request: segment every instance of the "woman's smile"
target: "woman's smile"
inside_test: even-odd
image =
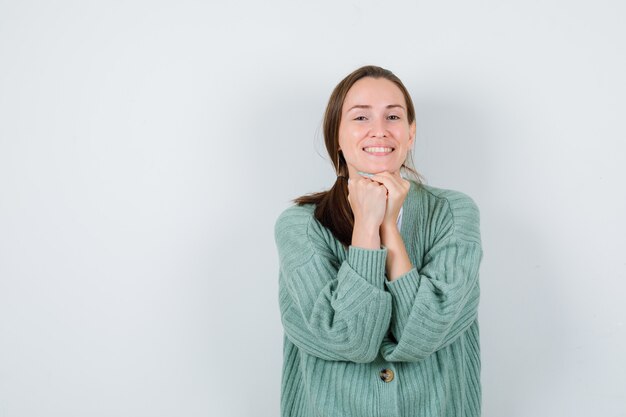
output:
[[[367,147],[362,149],[367,153],[371,155],[378,156],[384,156],[388,155],[395,150],[393,149],[395,148],[387,147]]]

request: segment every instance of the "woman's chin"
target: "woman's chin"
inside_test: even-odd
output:
[[[368,166],[363,168],[365,169],[360,169],[357,171],[368,173],[375,174],[383,172],[388,172],[392,173],[392,174],[397,172],[400,170],[400,166],[394,166],[383,165],[379,166]]]

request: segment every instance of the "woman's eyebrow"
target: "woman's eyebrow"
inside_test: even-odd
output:
[[[354,109],[370,109],[373,107],[369,105],[356,105],[347,110],[348,111],[350,111]],[[401,108],[404,110],[405,110],[404,106],[397,104],[391,104],[386,106],[387,109],[392,108]]]

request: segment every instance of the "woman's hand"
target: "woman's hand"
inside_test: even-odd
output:
[[[383,185],[386,189],[388,193],[385,214],[381,226],[384,228],[396,227],[400,210],[405,200],[410,188],[410,182],[402,178],[399,173],[393,174],[386,171],[372,176],[371,179]]]
[[[351,178],[348,184],[348,198],[355,220],[352,239],[352,245],[364,248],[376,249],[380,249],[380,227],[384,219],[387,203],[387,191],[386,187],[377,181],[373,181],[367,178],[358,176]]]
[[[373,180],[379,182],[388,190],[386,212],[380,230],[381,244],[387,248],[388,252],[386,263],[386,273],[388,281],[393,281],[407,273],[413,268],[400,232],[397,226],[397,218],[410,188],[410,182],[402,178],[399,174],[392,174],[388,172],[383,172],[371,177]]]

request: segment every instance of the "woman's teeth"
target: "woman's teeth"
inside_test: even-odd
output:
[[[365,152],[374,153],[388,153],[393,151],[393,148],[387,147],[367,147],[363,149]]]

